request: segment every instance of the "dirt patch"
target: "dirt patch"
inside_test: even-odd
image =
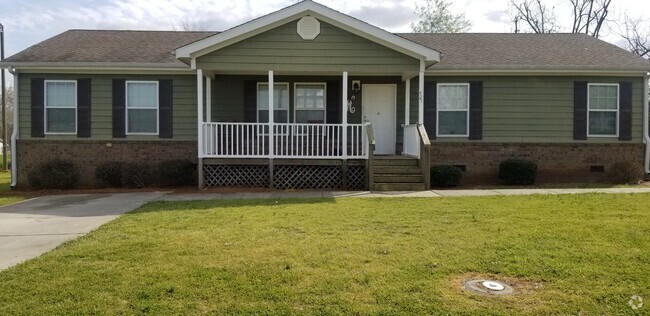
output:
[[[476,280],[481,279],[498,281],[512,287],[513,292],[507,296],[518,296],[530,294],[535,291],[543,288],[543,284],[541,281],[529,280],[531,279],[512,277],[503,275],[489,274],[483,274],[474,272],[470,272],[454,276],[450,279],[450,286],[456,289],[460,292],[468,293],[486,296],[492,296],[488,294],[481,294],[465,289],[465,282],[472,280]]]

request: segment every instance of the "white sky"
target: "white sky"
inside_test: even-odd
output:
[[[290,0],[239,0],[235,1],[215,0],[0,0],[0,22],[5,28],[5,56],[10,56],[43,40],[69,29],[113,29],[168,30],[184,21],[193,21],[199,25],[206,26],[209,30],[222,31],[259,16],[278,10],[295,2]],[[423,0],[316,0],[320,3],[392,32],[410,32],[410,23],[418,20],[413,11],[416,3]],[[451,0],[453,13],[464,13],[473,24],[470,32],[511,32],[512,28],[507,21],[507,12],[509,0]],[[625,12],[631,12],[636,17],[650,18],[650,0],[613,0],[611,18],[617,19]],[[571,12],[566,7],[568,0],[543,0],[554,7],[565,27],[569,27]],[[601,38],[620,45],[620,40],[616,34],[617,29],[613,26],[613,30],[606,30]]]

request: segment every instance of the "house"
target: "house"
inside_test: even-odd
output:
[[[538,163],[540,181],[597,182],[614,162],[627,161],[643,163],[648,173],[648,74],[650,63],[608,43],[580,34],[393,34],[309,0],[304,1],[222,32],[185,32],[70,30],[35,45],[0,62],[13,73],[17,94],[12,150],[12,186],[27,186],[27,175],[36,165],[55,157],[72,161],[81,169],[85,186],[94,184],[94,166],[111,160],[156,162],[168,159],[190,159],[198,163],[200,187],[229,186],[270,186],[281,188],[426,189],[429,165],[452,164],[464,169],[466,182],[495,182],[499,163],[509,157],[528,158]]]

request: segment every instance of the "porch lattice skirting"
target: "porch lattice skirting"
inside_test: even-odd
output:
[[[367,188],[366,180],[367,175],[365,166],[347,166],[347,173],[342,170],[346,167],[342,165],[275,165],[273,171],[273,188],[278,189],[339,189],[362,190]],[[207,188],[230,186],[249,187],[269,187],[270,177],[270,165],[213,165],[207,164],[203,166],[204,184]],[[344,180],[344,174],[348,176]]]

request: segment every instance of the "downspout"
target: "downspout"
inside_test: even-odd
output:
[[[649,90],[648,85],[648,80],[650,80],[650,76],[646,74],[643,78],[643,141],[645,144],[645,173],[648,174],[650,173],[650,137],[649,132],[650,128],[649,123],[650,125],[650,105],[648,105],[649,100],[648,95]]]
[[[17,181],[17,162],[16,155],[17,157],[16,141],[18,137],[18,127],[19,123],[18,118],[19,105],[18,107],[19,91],[18,73],[15,69],[9,68],[8,70],[14,77],[14,87],[13,85],[14,92],[13,107],[13,130],[11,138],[11,180],[10,187],[15,189]]]

